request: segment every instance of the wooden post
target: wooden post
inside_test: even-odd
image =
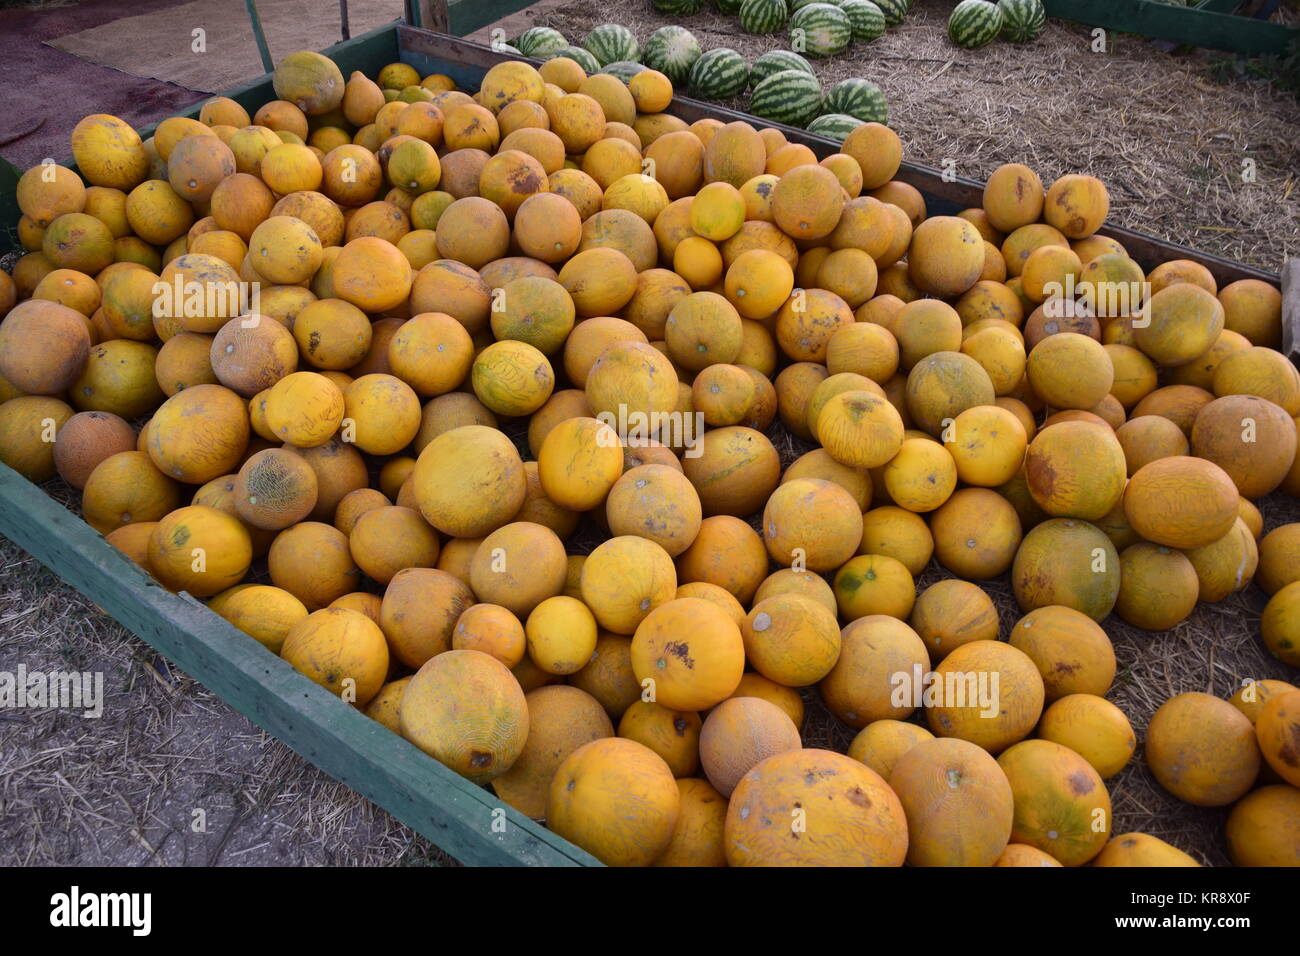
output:
[[[1289,259],[1284,263],[1281,272],[1283,352],[1295,363],[1300,365],[1300,257]]]
[[[412,25],[434,32],[449,33],[449,16],[447,0],[407,0],[407,20]]]

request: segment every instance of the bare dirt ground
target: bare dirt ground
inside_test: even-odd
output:
[[[60,711],[0,711],[0,864],[304,864],[387,865],[448,863],[445,854],[263,733],[110,619],[11,543],[0,538],[0,670],[102,670],[108,699],[104,717],[94,721]],[[824,82],[863,74],[883,86],[910,158],[938,165],[954,157],[959,172],[979,179],[1004,160],[1029,161],[1046,180],[1067,171],[1091,169],[1112,185],[1114,221],[1275,270],[1300,241],[1300,198],[1295,187],[1300,163],[1300,111],[1294,98],[1261,80],[1225,79],[1224,57],[1208,53],[1168,55],[1135,38],[1121,37],[1109,55],[1087,53],[1083,28],[1053,22],[1035,46],[957,50],[943,36],[947,5],[919,0],[906,24],[846,57],[819,63]],[[1255,586],[1216,605],[1201,605],[1190,620],[1163,635],[1137,631],[1112,616],[1106,624],[1121,666],[1112,694],[1141,736],[1155,707],[1174,693],[1196,690],[1227,696],[1245,678],[1299,679],[1265,652],[1256,637],[1263,593]],[[1207,863],[1226,864],[1222,833],[1225,811],[1189,808],[1159,788],[1140,760],[1109,781],[1117,832],[1140,830],[1160,836]],[[598,22],[624,22],[642,38],[664,23],[645,0],[577,0],[518,14],[513,23],[548,22],[576,41]],[[730,45],[750,55],[785,45],[782,37],[748,38],[728,19],[707,11],[685,21],[706,46]],[[806,745],[845,749],[852,735],[807,691]],[[1267,529],[1298,518],[1296,501],[1276,495],[1261,502]],[[988,582],[1006,630],[1020,617],[1008,581]],[[771,434],[787,463],[802,449],[775,429]],[[1241,183],[1239,171],[1242,158],[1256,159],[1256,183]],[[932,564],[917,582],[926,587],[947,574]],[[66,502],[70,492],[55,481],[48,490]],[[206,830],[195,831],[196,809],[206,814]]]

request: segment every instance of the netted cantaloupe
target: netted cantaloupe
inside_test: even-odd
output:
[[[73,384],[83,372],[90,354],[91,340],[86,319],[71,308],[52,301],[28,300],[13,307],[0,323],[0,376],[21,392],[33,395],[58,395]]]
[[[1112,777],[1125,767],[1136,750],[1136,738],[1127,717],[1118,707],[1101,696],[1084,693],[1073,693],[1056,700],[1044,711],[1038,730],[1038,736],[1069,748],[1087,760],[1103,780]]]
[[[938,738],[919,742],[898,759],[889,778],[890,788],[898,795],[908,821],[909,831],[908,861],[914,866],[990,866],[1001,856],[1011,834],[1013,818],[1013,795],[1005,774],[989,752],[965,740]]]
[[[1261,787],[1247,795],[1235,804],[1227,819],[1226,836],[1230,858],[1237,866],[1256,866],[1295,867],[1300,860],[1300,789],[1282,784]]]
[[[995,754],[1029,735],[1041,714],[1044,701],[1044,682],[1033,660],[1014,646],[996,641],[974,641],[957,647],[939,663],[924,688],[914,688],[915,693],[924,694],[928,726],[939,737],[956,737],[970,741]]]
[[[1197,806],[1222,806],[1233,802],[1246,793],[1254,783],[1260,767],[1260,751],[1251,722],[1227,701],[1203,693],[1193,692],[1172,696],[1159,707],[1148,724],[1145,740],[1145,761],[1161,786],[1180,799]]]
[[[1296,427],[1288,413],[1272,402],[1255,396],[1235,394],[1218,398],[1204,406],[1197,415],[1191,434],[1192,453],[1214,463],[1224,470],[1233,481],[1241,496],[1250,499],[1259,498],[1275,489],[1285,477],[1295,457]]]
[[[1117,599],[1120,585],[1120,566],[1118,554],[1110,539],[1094,525],[1084,521],[1056,518],[1039,524],[1027,533],[1018,548],[1012,568],[1012,583],[1019,606],[1026,612],[1050,605],[1064,605],[1099,621],[1109,614]]]
[[[733,866],[790,865],[900,866],[907,853],[907,824],[901,804],[883,779],[869,768],[845,756],[824,750],[808,749],[779,753],[761,762],[743,777],[731,796],[725,830],[728,863]]]
[[[885,615],[868,615],[854,620],[842,630],[840,653],[833,668],[820,682],[819,689],[828,708],[841,720],[850,726],[860,728],[882,719],[902,720],[911,715],[921,702],[910,695],[899,698],[896,686],[896,674],[913,674],[916,669],[926,670],[929,665],[929,658],[921,638],[906,623]]]
[[[241,519],[257,528],[279,530],[296,523],[310,514],[316,505],[318,485],[315,472],[304,458],[290,450],[270,448],[252,455],[240,467],[234,490],[234,503]]]
[[[680,810],[680,795],[671,771],[660,756],[644,745],[629,739],[613,737],[589,742],[571,752],[553,773],[546,806],[547,827],[610,866],[643,866],[652,864],[670,845]]]
[[[1153,542],[1180,549],[1203,547],[1219,539],[1231,529],[1238,515],[1237,490],[1229,475],[1212,462],[1188,456],[1171,456],[1150,462],[1134,473],[1125,489],[1123,503],[1128,522],[1142,537]]]
[[[1069,517],[1092,521],[1100,520],[1118,504],[1124,491],[1126,478],[1126,464],[1122,447],[1109,427],[1092,423],[1064,421],[1042,429],[1028,446],[1024,462],[1029,492],[1044,512],[1054,517]]]
[[[740,779],[759,762],[775,754],[801,748],[798,730],[788,714],[769,701],[754,697],[733,697],[724,701],[711,711],[700,733],[700,762],[710,782],[723,797],[730,797]]]
[[[114,414],[98,411],[87,411],[74,414],[58,428],[53,448],[53,462],[60,476],[73,487],[80,490],[84,488],[91,474],[100,463],[118,452],[131,451],[136,448],[136,435],[128,423]]]
[[[402,698],[399,720],[402,736],[451,769],[476,783],[487,783],[509,770],[521,753],[529,731],[529,712],[523,690],[504,664],[487,654],[470,650],[449,650],[430,659],[418,670]]]
[[[1061,745],[1048,740],[1027,740],[1014,745],[1000,755],[998,761],[1011,785],[1014,803],[1014,818],[1011,841],[1035,847],[1066,866],[1082,865],[1101,852],[1109,837],[1112,825],[1110,797],[1099,775],[1081,756]]]

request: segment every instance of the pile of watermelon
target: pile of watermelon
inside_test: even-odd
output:
[[[676,23],[656,29],[642,44],[627,27],[607,22],[592,29],[578,46],[557,30],[543,26],[530,28],[513,41],[512,48],[538,59],[570,57],[589,73],[606,72],[627,82],[646,67],[664,73],[676,88],[710,101],[735,99],[750,90],[749,113],[771,122],[807,128],[812,132],[840,141],[862,122],[888,123],[886,97],[875,83],[862,78],[845,79],[825,93],[808,58],[794,50],[775,50],[762,54],[751,65],[738,51],[724,46],[704,51],[695,35]],[[843,0],[840,7],[827,3],[792,0],[799,5],[790,21],[795,34],[820,51],[841,47],[859,35],[856,23],[844,29],[836,29],[840,21],[825,14],[824,7],[836,12],[859,7],[875,18],[872,37],[882,34],[885,22],[878,6],[870,0]],[[699,11],[697,0],[653,0],[658,10],[680,14]],[[740,0],[739,7],[753,13],[754,0]],[[898,0],[898,9],[905,11],[905,0]],[[787,0],[775,0],[784,11]]]
[[[999,0],[995,3],[987,0],[961,0],[952,11],[948,25],[949,37],[955,45],[971,49],[982,47],[999,37],[1015,43],[1033,42],[1044,28],[1046,16],[1042,0]]]

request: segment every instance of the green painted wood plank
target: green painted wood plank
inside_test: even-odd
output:
[[[1043,0],[1048,16],[1118,31],[1195,46],[1253,55],[1269,53],[1283,55],[1294,38],[1300,35],[1300,27],[1289,26],[1197,8],[1189,8],[1139,0],[1118,3],[1113,0]]]
[[[531,5],[532,0],[453,0],[449,3],[450,33],[457,36],[464,36]]]
[[[1230,13],[1234,11],[1242,5],[1243,0],[1201,0],[1197,3],[1191,5],[1197,9],[1225,13]]]
[[[474,865],[600,865],[593,857],[506,806],[487,790],[473,785],[312,682],[192,598],[165,591],[85,523],[12,470],[0,464],[0,531],[211,691],[328,774],[361,793],[462,862]]]

